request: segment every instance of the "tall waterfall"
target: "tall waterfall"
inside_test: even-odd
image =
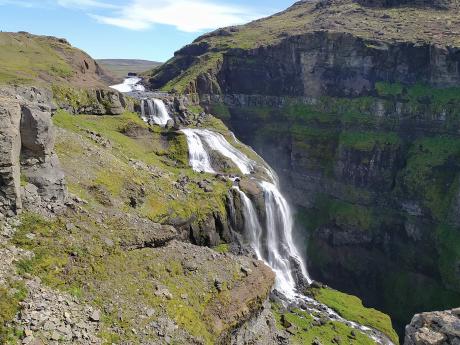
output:
[[[264,260],[273,270],[276,274],[276,288],[289,298],[294,298],[296,294],[296,282],[294,269],[292,261],[296,260],[301,267],[302,274],[307,281],[311,282],[307,272],[305,263],[294,244],[292,236],[293,228],[293,219],[291,210],[288,203],[279,190],[277,183],[278,178],[269,166],[263,167],[267,173],[269,181],[261,179],[256,181],[264,193],[266,221],[262,227],[257,211],[252,201],[238,186],[234,186],[241,198],[245,225],[245,233],[249,238],[251,245],[259,259]],[[190,165],[196,171],[202,172],[215,173],[207,149],[213,150],[230,159],[240,170],[246,176],[253,172],[258,163],[253,160],[230,144],[221,134],[205,129],[185,129],[181,131],[186,135],[189,148]]]
[[[150,123],[154,123],[163,127],[164,127],[171,118],[169,114],[163,101],[159,99],[143,99],[141,102],[141,116],[143,120]]]

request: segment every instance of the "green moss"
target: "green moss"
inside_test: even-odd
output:
[[[391,314],[394,322],[404,327],[414,314],[423,312],[427,310],[444,310],[449,309],[456,305],[460,305],[460,294],[456,292],[447,290],[442,284],[439,278],[432,279],[413,272],[409,272],[399,267],[395,267],[387,271],[382,282],[382,289],[384,293],[384,299],[382,303]],[[404,332],[403,327],[400,332]]]
[[[377,82],[375,85],[376,90],[379,96],[385,97],[386,96],[396,96],[401,95],[401,94],[403,90],[403,86],[399,83],[391,84],[392,83]]]
[[[332,289],[312,289],[315,299],[331,308],[347,320],[354,321],[360,324],[365,325],[380,331],[387,335],[395,344],[399,344],[399,340],[397,335],[392,326],[390,317],[374,309],[364,307],[361,300],[354,296],[348,295]]]
[[[21,217],[21,225],[16,232],[13,239],[13,243],[23,248],[30,250],[36,249],[35,254],[31,259],[23,259],[18,262],[18,273],[23,274],[27,273],[40,277],[44,283],[54,287],[61,286],[63,282],[60,276],[61,272],[68,262],[68,255],[65,250],[51,245],[42,247],[40,242],[34,239],[39,236],[42,241],[48,243],[52,242],[61,225],[58,221],[46,221],[40,216],[30,213],[24,213]]]
[[[178,166],[187,167],[189,163],[188,154],[188,145],[187,141],[186,136],[181,133],[178,134],[174,133],[168,135],[168,142],[169,146],[166,155],[173,161],[177,162]]]
[[[315,322],[314,318],[309,314],[303,311],[297,309],[290,312],[284,311],[278,306],[274,305],[272,310],[276,320],[276,325],[278,329],[284,329],[286,325],[291,325],[289,329],[291,336],[289,340],[290,344],[299,345],[310,345],[316,340],[324,344],[332,344],[336,343],[354,345],[371,345],[375,342],[367,336],[360,332],[356,331],[342,323],[338,322]]]
[[[211,106],[211,113],[223,120],[226,121],[230,120],[231,116],[231,114],[228,107],[222,103],[213,103]]]
[[[338,117],[335,113],[330,113],[319,110],[317,106],[300,103],[291,103],[282,109],[282,113],[290,119],[288,120],[294,121],[297,123],[312,123],[324,125],[333,125],[338,122]]]
[[[356,132],[346,131],[341,133],[340,138],[340,144],[346,147],[354,149],[360,151],[370,151],[376,148],[380,148],[382,149],[387,146],[394,148],[400,146],[400,140],[397,134],[392,132],[388,133],[382,132]]]
[[[9,324],[13,320],[20,309],[20,302],[24,300],[27,296],[27,290],[25,286],[22,282],[13,282],[9,281],[5,287],[1,286],[0,289],[0,343],[5,344],[13,344],[17,342],[19,333],[18,331],[10,327]]]
[[[221,244],[217,246],[212,249],[219,253],[228,253],[229,251],[229,245],[227,244]]]
[[[401,184],[399,186],[403,193],[408,193],[415,198],[422,200],[425,205],[431,210],[434,216],[441,221],[447,216],[453,195],[457,189],[456,177],[458,172],[457,161],[460,157],[460,140],[454,137],[441,135],[434,137],[420,139],[414,142],[409,150],[407,164],[401,175]]]
[[[460,291],[460,277],[458,273],[458,268],[460,264],[460,232],[458,228],[444,224],[440,224],[436,230],[437,246],[437,250],[439,254],[439,266],[443,281],[445,285],[454,291]]]

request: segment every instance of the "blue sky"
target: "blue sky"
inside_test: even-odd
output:
[[[295,0],[134,0],[0,0],[0,31],[26,31],[37,34],[50,35],[67,38],[73,45],[86,51],[95,58],[137,58],[160,61],[165,61],[171,57],[175,51],[205,32],[219,27],[242,23],[283,10],[295,2]]]

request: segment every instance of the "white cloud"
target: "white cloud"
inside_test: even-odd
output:
[[[103,1],[93,0],[57,0],[57,4],[64,7],[75,8],[85,9],[90,8],[110,8],[114,9],[119,7],[117,6]]]
[[[108,15],[92,15],[98,22],[116,26],[132,30],[142,30],[147,29],[156,24],[162,24],[174,26],[180,31],[189,32],[194,32],[226,26],[244,23],[258,17],[252,10],[244,7],[219,4],[216,1],[212,2],[208,0],[133,0],[128,4],[123,6],[114,12]]]
[[[37,7],[38,4],[35,2],[31,1],[13,0],[0,0],[0,6],[5,5],[13,5],[21,7],[26,7],[28,8]]]

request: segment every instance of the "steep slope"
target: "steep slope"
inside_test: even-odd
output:
[[[357,294],[366,302],[387,311],[398,324],[400,334],[414,313],[457,306],[460,302],[460,245],[458,212],[460,139],[458,123],[460,96],[460,26],[458,1],[423,2],[359,1],[337,0],[333,1],[301,1],[282,13],[239,27],[225,28],[201,37],[176,53],[173,59],[150,74],[149,81],[151,87],[188,93],[205,107],[218,114],[246,143],[251,145],[281,174],[282,181],[298,208],[300,236],[309,237],[307,252],[313,277],[340,289]]]

